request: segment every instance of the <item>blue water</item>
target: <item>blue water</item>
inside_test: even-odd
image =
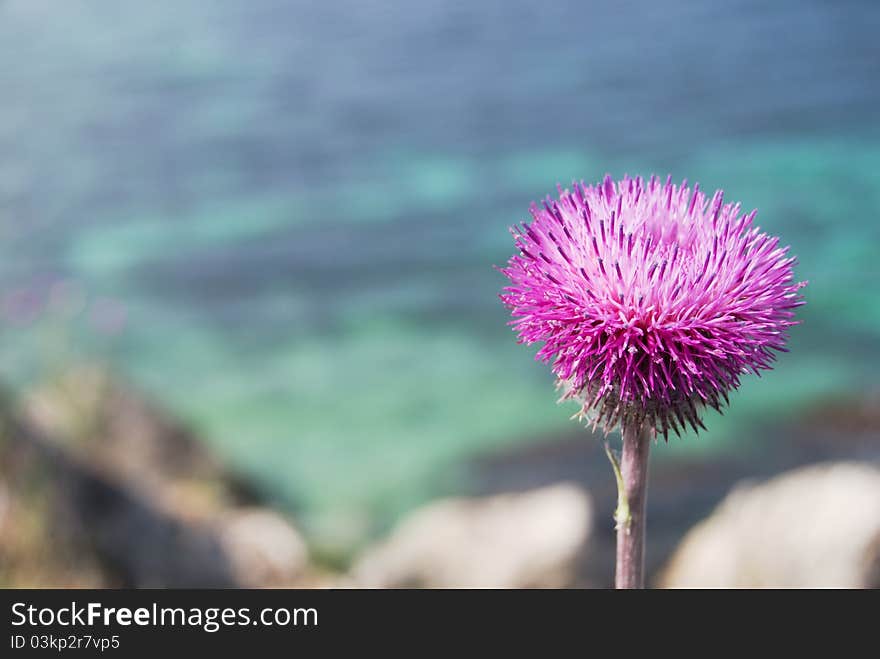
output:
[[[670,446],[669,452],[732,450],[747,424],[771,415],[793,416],[825,395],[877,386],[880,351],[880,130],[880,4],[873,2],[463,2],[277,2],[269,0],[156,0],[146,3],[111,0],[7,0],[0,4],[0,284],[3,318],[0,375],[22,386],[79,359],[103,358],[202,430],[221,454],[304,514],[318,534],[348,533],[447,486],[455,465],[470,454],[570,427],[568,408],[558,408],[547,369],[531,360],[535,350],[516,346],[496,295],[503,282],[491,266],[505,262],[512,248],[507,226],[526,217],[527,204],[575,178],[658,172],[725,189],[728,198],[759,209],[758,223],[793,246],[809,300],[791,347],[772,374],[744,385],[727,417],[709,416],[707,437]]]

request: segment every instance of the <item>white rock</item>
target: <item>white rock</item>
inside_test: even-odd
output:
[[[575,563],[585,550],[592,524],[592,507],[590,497],[583,489],[571,484],[560,484],[530,491],[479,498],[458,498],[438,501],[414,512],[401,523],[386,542],[366,553],[353,570],[354,581],[362,586],[373,587],[558,587],[571,583]]]
[[[669,587],[862,587],[875,585],[877,560],[880,555],[880,469],[866,464],[852,463],[836,463],[811,466],[783,474],[761,485],[742,485],[734,489],[709,517],[690,531],[679,546],[660,578],[660,584]]]
[[[280,514],[263,509],[255,508],[248,510],[240,510],[230,514],[219,523],[218,536],[236,582],[246,587],[286,586],[292,583],[308,569],[308,552],[306,544],[299,532]]]

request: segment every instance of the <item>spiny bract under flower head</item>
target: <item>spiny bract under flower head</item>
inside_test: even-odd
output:
[[[531,208],[533,221],[511,229],[519,251],[502,271],[512,281],[500,297],[511,310],[521,343],[544,342],[536,358],[551,363],[565,397],[582,401],[581,413],[607,432],[617,425],[642,424],[666,437],[670,428],[677,432],[688,422],[696,431],[705,404],[718,409],[744,373],[769,369],[776,351],[784,351],[788,328],[794,324],[794,309],[804,303],[791,271],[796,259],[787,256],[788,249],[752,225],[755,213],[741,214],[739,204],[724,204],[721,190],[708,199],[697,187],[627,177],[616,183],[608,176],[597,187],[573,184],[573,192],[559,190],[559,198]]]

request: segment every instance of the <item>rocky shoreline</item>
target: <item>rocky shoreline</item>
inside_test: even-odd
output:
[[[378,540],[340,569],[318,565],[296,523],[260,496],[259,490],[218,462],[196,435],[134,389],[100,369],[89,367],[71,372],[15,402],[5,395],[0,460],[0,586],[183,587],[456,587],[608,587],[613,570],[614,534],[611,519],[617,493],[600,443],[575,431],[475,458],[468,467],[474,489],[467,496],[435,501],[407,515],[386,538]],[[655,459],[650,477],[647,572],[654,585],[880,585],[880,509],[871,503],[880,501],[880,395],[830,402],[793,424],[757,429],[766,445],[760,461],[735,456]],[[838,507],[855,498],[842,526],[832,510],[824,519],[815,509],[833,500]],[[773,556],[787,552],[810,569],[780,569]],[[749,531],[776,520],[759,538]]]
[[[2,466],[0,474],[4,503],[0,513],[0,580],[6,585],[71,585],[101,587],[253,587],[307,583],[308,553],[303,537],[285,516],[267,506],[246,482],[223,467],[196,436],[137,392],[97,369],[75,370],[15,405],[8,401],[3,410]],[[34,528],[27,538],[20,528],[28,525]]]
[[[689,529],[710,515],[728,494],[740,486],[762,482],[780,474],[813,464],[854,461],[880,467],[880,394],[874,393],[859,399],[830,401],[826,407],[814,409],[795,424],[755,427],[752,439],[762,444],[761,459],[734,456],[654,459],[651,465],[648,505],[648,536],[650,540],[646,558],[647,582],[656,583],[662,570]],[[480,494],[522,490],[561,481],[577,483],[592,495],[596,521],[590,549],[578,569],[576,584],[587,587],[610,587],[613,572],[615,536],[611,520],[616,503],[616,489],[611,471],[598,438],[584,437],[582,432],[574,431],[544,441],[526,443],[520,448],[481,457],[474,461],[472,482],[481,484]],[[880,529],[880,518],[875,523]]]

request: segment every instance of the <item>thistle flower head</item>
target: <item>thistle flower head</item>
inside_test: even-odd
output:
[[[616,183],[608,176],[597,187],[574,183],[572,191],[559,189],[559,200],[546,199],[541,207],[531,205],[532,221],[512,228],[518,252],[501,271],[511,281],[500,297],[512,313],[521,344],[543,343],[535,358],[551,364],[564,398],[576,398],[582,405],[579,414],[607,432],[617,425],[640,424],[667,437],[670,429],[677,433],[688,424],[696,430],[705,405],[718,409],[728,401],[728,391],[739,386],[741,374],[769,369],[777,351],[784,351],[788,328],[794,324],[794,309],[804,303],[792,271],[795,260],[777,240],[752,225],[756,211],[743,215],[739,204],[724,203],[721,190],[709,198],[696,186],[627,177]]]

